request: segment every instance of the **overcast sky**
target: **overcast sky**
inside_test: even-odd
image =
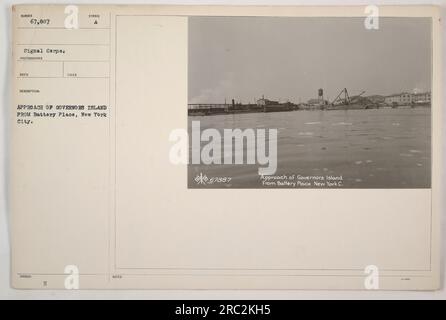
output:
[[[189,22],[189,103],[223,103],[226,97],[228,102],[233,98],[244,103],[253,102],[264,94],[266,98],[276,100],[298,102],[317,97],[317,88],[324,88],[325,98],[333,100],[340,90],[346,87],[352,96],[366,90],[366,95],[379,94],[384,95],[413,90],[423,91],[430,90],[431,80],[431,22],[429,18],[380,18],[379,30],[365,30],[363,18],[282,18],[260,17],[190,17]]]

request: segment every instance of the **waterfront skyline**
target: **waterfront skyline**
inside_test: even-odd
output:
[[[427,18],[380,18],[380,30],[365,30],[362,18],[289,18],[235,17],[192,17],[189,23],[189,103],[223,103],[232,99],[244,103],[252,103],[263,96],[275,100],[299,103],[317,97],[317,89],[324,88],[324,99],[333,100],[345,86],[348,90],[350,95],[354,96],[365,90],[365,96],[374,95],[389,95],[401,92],[425,92],[431,90],[431,21]]]

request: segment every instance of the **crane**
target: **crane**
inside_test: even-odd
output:
[[[342,104],[348,105],[353,102],[365,93],[365,91],[362,91],[359,95],[351,97],[351,95],[350,97],[346,88],[345,88],[341,90],[341,91],[332,102],[331,104],[333,105],[337,105]],[[344,96],[342,99],[341,96],[344,95]]]

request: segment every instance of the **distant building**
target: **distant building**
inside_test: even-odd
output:
[[[427,92],[423,93],[419,93],[413,94],[413,96],[412,101],[415,103],[430,103],[431,101],[431,94],[430,92]]]
[[[406,92],[402,92],[404,93],[390,95],[385,97],[385,103],[391,105],[410,105],[412,102],[412,94]]]
[[[409,105],[415,103],[430,103],[431,99],[431,93],[429,92],[413,94],[405,92],[403,92],[403,93],[386,96],[384,100],[386,104],[391,105]]]
[[[328,104],[328,101],[317,98],[318,99],[310,99],[307,101],[307,105],[314,106],[320,106]]]
[[[365,97],[371,101],[371,102],[376,103],[381,103],[385,102],[385,97],[381,95],[373,95]]]
[[[280,103],[277,101],[266,99],[263,97],[262,98],[257,100],[257,105],[260,106],[277,105]]]
[[[389,105],[396,104],[400,104],[400,94],[394,94],[385,97],[385,103]]]

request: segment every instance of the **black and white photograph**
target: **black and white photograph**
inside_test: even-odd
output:
[[[188,35],[188,110],[189,144],[188,188],[431,188],[431,139],[432,23],[430,18],[414,17],[381,17],[377,25],[371,27],[360,17],[190,17]]]

